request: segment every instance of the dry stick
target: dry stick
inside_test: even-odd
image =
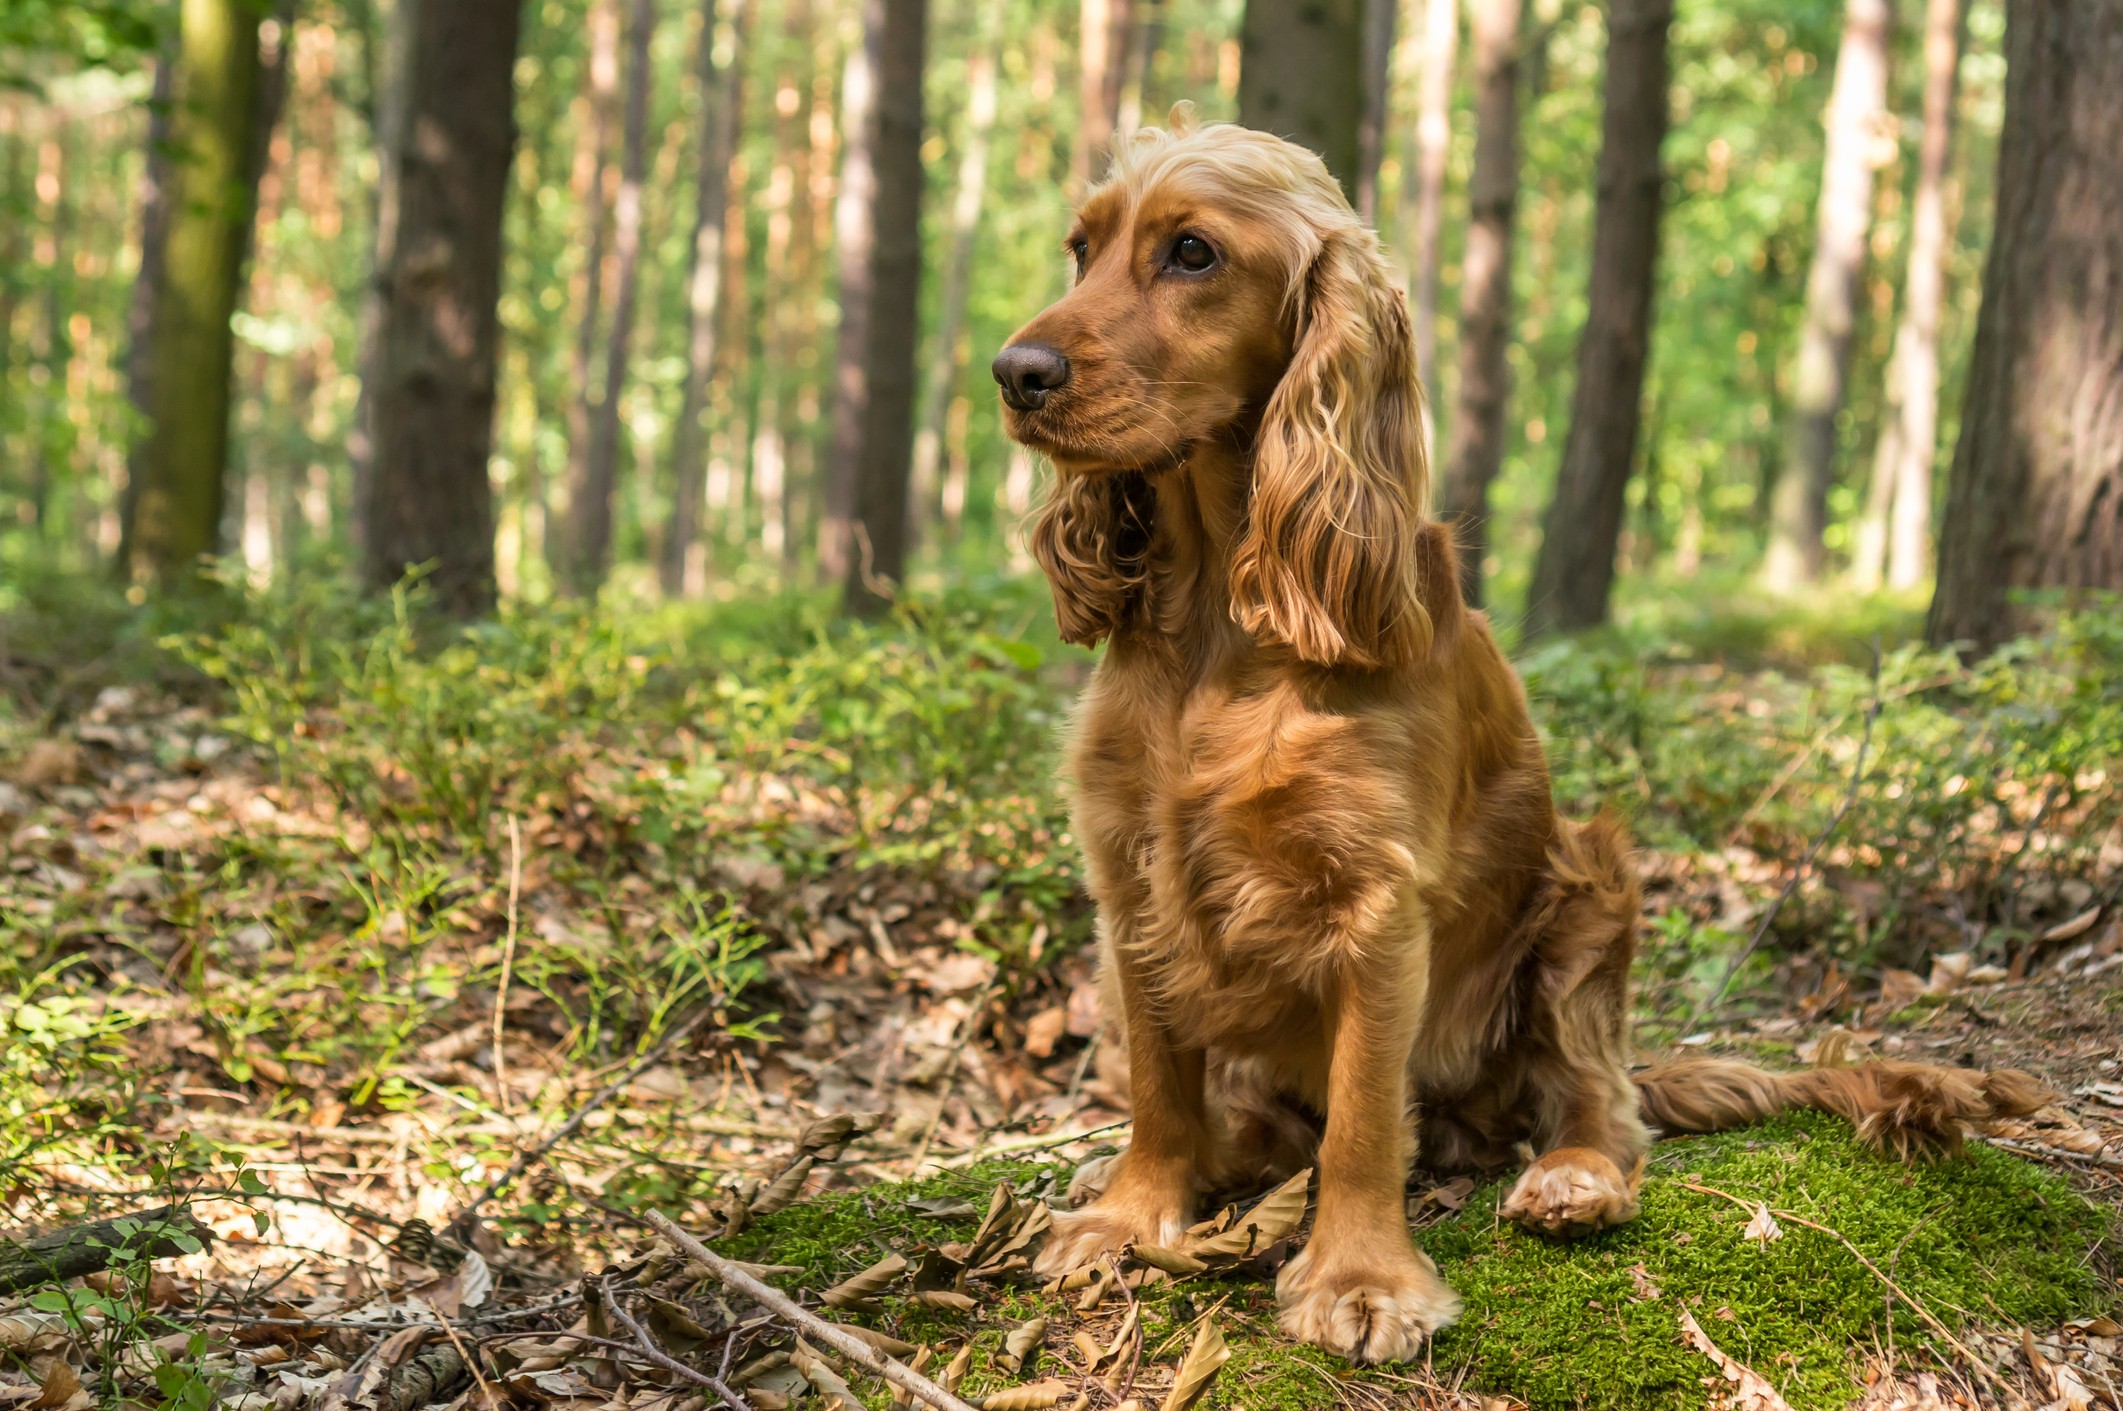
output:
[[[1782,1209],[1775,1209],[1770,1212],[1774,1217],[1815,1230],[1837,1240],[1869,1271],[1875,1275],[1895,1296],[1899,1297],[1963,1358],[1996,1384],[2010,1403],[2018,1400],[2016,1392],[2005,1379],[1959,1340],[1921,1303],[1903,1289],[1838,1231]],[[1682,1180],[1683,1188],[1724,1198],[1752,1214],[1757,1212],[1759,1205],[1718,1189]]]
[[[603,1281],[605,1307],[635,1336],[640,1352],[650,1360],[665,1369],[712,1390],[734,1411],[752,1411],[751,1407],[719,1378],[699,1371],[666,1354],[657,1346],[645,1327],[626,1311],[613,1291],[608,1278]],[[730,1345],[726,1338],[725,1349]]]
[[[1783,888],[1762,917],[1742,952],[1730,963],[1714,992],[1694,1010],[1683,1029],[1692,1033],[1706,1014],[1714,1011],[1740,969],[1759,947],[1783,905],[1802,880],[1818,852],[1835,832],[1855,802],[1862,780],[1875,724],[1882,704],[1878,689],[1879,655],[1875,646],[1874,663],[1874,695],[1866,710],[1863,734],[1848,788],[1835,813],[1809,846]]]
[[[937,1384],[841,1328],[800,1307],[781,1292],[738,1269],[657,1210],[648,1212],[646,1218],[658,1232],[708,1267],[725,1287],[741,1293],[827,1344],[868,1371],[902,1389],[938,1411],[975,1411],[972,1407]]]
[[[2123,1169],[2123,1159],[2101,1153],[2088,1154],[2043,1144],[1978,1134],[1977,1139],[2007,1150],[2059,1161],[2080,1162],[2113,1169]]]
[[[996,986],[992,980],[980,993],[964,1023],[973,1027],[968,1031],[964,1029],[953,1046],[940,1090],[941,1096],[936,1114],[929,1123],[908,1167],[910,1174],[918,1172],[933,1142],[962,1066],[962,1058],[967,1046],[978,1032],[978,1024],[994,994]]]
[[[517,935],[521,866],[520,830],[517,817],[512,812],[509,816],[509,830],[511,845],[511,865],[507,912],[507,928],[499,982],[492,1018],[492,1040],[493,1070],[499,1108],[505,1114],[509,1112],[510,1103],[505,1071],[503,1044],[504,1011],[510,984]]]
[[[477,1212],[485,1203],[510,1185],[547,1153],[578,1130],[587,1118],[711,1016],[714,1007],[708,1006],[699,1011],[682,1025],[669,1031],[618,1078],[595,1094],[549,1137],[517,1157],[502,1175],[483,1189],[451,1222],[450,1229],[468,1231]]]

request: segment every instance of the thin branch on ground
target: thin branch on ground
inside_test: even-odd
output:
[[[581,1127],[588,1117],[712,1017],[714,1006],[704,1006],[683,1024],[670,1030],[617,1078],[596,1093],[572,1114],[565,1123],[537,1145],[520,1154],[502,1174],[478,1193],[450,1223],[451,1231],[469,1232],[479,1210],[492,1198],[509,1187],[549,1152]]]
[[[2010,1383],[1983,1359],[1965,1345],[1923,1304],[1901,1287],[1841,1233],[1790,1211],[1771,1208],[1773,1218],[1803,1226],[1833,1238],[1909,1307],[1970,1365],[1992,1381],[2010,1401],[2017,1398]],[[1723,1198],[1752,1214],[1765,1207],[1767,1203],[1751,1202],[1723,1190],[1682,1180],[1683,1188]]]
[[[1860,788],[1882,702],[1879,690],[1881,658],[1878,642],[1873,643],[1873,694],[1865,712],[1863,733],[1848,787],[1837,809],[1806,850],[1783,888],[1760,919],[1747,944],[1728,966],[1712,994],[1696,1008],[1683,1028],[1683,1033],[1693,1033],[1704,1018],[1716,1010],[1737,974],[1761,945],[1780,910],[1804,878],[1816,855],[1835,833],[1854,804]]]
[[[700,1371],[665,1353],[656,1343],[646,1328],[629,1313],[606,1279],[603,1285],[605,1306],[633,1335],[643,1355],[666,1370],[710,1389],[735,1411],[753,1411],[746,1401],[717,1377]]]
[[[504,1014],[511,981],[517,934],[522,862],[519,821],[512,811],[508,819],[511,850],[511,863],[506,920],[506,932],[497,991],[492,1016],[492,1070],[495,1082],[498,1104],[504,1114],[509,1111],[510,1103],[506,1077],[503,1038]]]
[[[972,1407],[934,1382],[838,1326],[800,1307],[784,1294],[734,1266],[660,1212],[650,1211],[646,1216],[657,1231],[707,1267],[725,1287],[741,1293],[824,1342],[854,1362],[939,1411],[975,1411]]]

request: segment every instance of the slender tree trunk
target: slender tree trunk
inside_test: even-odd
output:
[[[614,205],[614,305],[606,352],[603,394],[593,413],[582,495],[571,507],[578,527],[578,544],[572,567],[577,592],[593,596],[608,571],[613,533],[613,513],[619,451],[621,399],[625,389],[637,299],[644,182],[647,174],[647,104],[651,84],[650,49],[656,18],[653,0],[631,0],[629,22],[629,81],[625,89],[621,179]]]
[[[67,415],[70,387],[69,366],[74,358],[68,316],[76,301],[76,221],[80,199],[77,177],[79,119],[63,108],[52,113],[51,164],[42,175],[50,175],[52,196],[42,219],[52,256],[42,295],[41,361],[49,374],[40,400],[39,429],[31,458],[28,504],[37,538],[56,548],[50,524],[55,454],[69,455],[69,448],[55,445],[55,438],[71,438]]]
[[[1073,185],[1079,193],[1101,177],[1110,156],[1118,121],[1133,30],[1130,0],[1080,0],[1080,118],[1072,156]]]
[[[922,95],[925,56],[926,0],[865,0],[866,43],[872,44],[880,84],[873,127],[875,200],[868,269],[864,401],[844,582],[844,607],[851,613],[874,617],[889,608],[891,591],[904,577],[906,513],[912,444],[919,312]]]
[[[1929,573],[1933,469],[1936,454],[1939,371],[1939,326],[1950,232],[1945,213],[1944,182],[1949,159],[1961,44],[1967,13],[1966,0],[1929,0],[1925,34],[1926,76],[1918,177],[1913,206],[1909,261],[1904,293],[1904,314],[1896,360],[1900,374],[1899,457],[1894,470],[1895,502],[1890,526],[1887,583],[1895,590],[1913,589]]]
[[[241,262],[250,220],[255,173],[249,170],[260,63],[257,12],[241,0],[183,0],[180,17],[180,55],[170,141],[178,154],[168,228],[159,272],[149,382],[154,424],[141,468],[131,566],[133,576],[175,586],[191,581],[197,558],[219,548],[228,444],[233,348],[230,322],[239,298]]]
[[[384,280],[385,313],[378,361],[376,470],[366,505],[366,575],[372,587],[388,587],[412,564],[433,563],[428,581],[439,605],[459,615],[485,611],[494,597],[494,516],[488,468],[496,398],[503,219],[507,178],[514,151],[513,84],[522,11],[514,0],[399,0],[416,5],[404,129],[397,157],[400,175],[397,227],[387,242],[393,256]]]
[[[1873,592],[1886,580],[1898,591],[1916,586],[1928,569],[1933,460],[1936,453],[1938,333],[1948,238],[1943,189],[1948,160],[1966,0],[1929,0],[1924,37],[1926,65],[1921,136],[1902,313],[1888,370],[1885,405],[1868,495],[1855,538],[1851,579],[1860,591]],[[1893,546],[1893,569],[1889,571],[1890,539]]]
[[[1408,234],[1406,258],[1414,312],[1414,333],[1420,378],[1427,398],[1434,399],[1439,391],[1436,360],[1436,299],[1444,182],[1450,142],[1450,113],[1453,71],[1458,43],[1457,24],[1458,0],[1426,0],[1420,51],[1418,113],[1415,135],[1415,172],[1403,180],[1403,228]]]
[[[842,147],[834,229],[839,308],[825,493],[818,545],[820,579],[836,585],[845,581],[850,568],[851,521],[865,453],[868,409],[871,400],[869,350],[878,177],[876,167],[886,0],[862,0],[864,43],[849,50],[843,70],[841,123]]]
[[[951,395],[958,383],[958,352],[973,264],[987,170],[989,138],[997,110],[996,51],[1004,15],[1004,0],[989,0],[982,9],[981,30],[969,61],[967,113],[956,190],[949,221],[950,242],[945,265],[941,307],[933,341],[914,445],[909,523],[909,545],[936,519],[942,430]]]
[[[703,418],[715,365],[722,294],[723,229],[728,207],[728,173],[734,136],[742,120],[744,44],[749,7],[744,0],[730,0],[729,13],[734,43],[729,67],[720,71],[714,63],[717,0],[702,0],[702,27],[696,70],[702,100],[696,176],[696,216],[688,277],[688,356],[679,417],[673,441],[673,505],[660,568],[662,589],[668,597],[684,592],[686,562],[698,537],[707,445]]]
[[[1124,142],[1144,124],[1144,105],[1149,99],[1147,93],[1151,62],[1161,42],[1165,0],[1142,0],[1135,7],[1135,24],[1126,56],[1115,133],[1115,143]]]
[[[1378,192],[1379,174],[1386,143],[1391,93],[1391,67],[1397,0],[1363,0],[1361,73],[1362,95],[1354,201],[1355,208],[1363,223],[1375,226],[1379,220]]]
[[[1962,419],[1939,542],[1938,584],[1926,630],[1933,644],[1964,642],[1986,650],[2031,624],[2008,597],[2015,589],[2123,589],[2123,185],[2116,176],[2117,153],[2123,152],[2123,0],[2009,0],[2006,10],[2006,99],[1999,143],[1995,231],[1988,256]]]
[[[138,191],[140,210],[140,262],[128,311],[126,369],[128,404],[137,422],[128,432],[127,477],[120,503],[120,543],[114,566],[122,573],[131,560],[139,493],[145,485],[145,464],[153,413],[151,386],[153,326],[169,220],[172,168],[170,157],[171,119],[176,65],[170,53],[158,57],[151,100],[143,172]],[[4,351],[0,351],[0,371],[5,371]],[[0,341],[5,339],[5,325],[0,323]]]
[[[1606,621],[1627,484],[1639,436],[1662,202],[1661,150],[1668,123],[1668,37],[1673,11],[1672,0],[1611,0],[1604,115],[1587,320],[1581,337],[1571,422],[1528,596],[1525,635],[1595,626]]]
[[[373,487],[375,450],[374,401],[385,309],[382,289],[392,256],[388,242],[398,225],[399,175],[397,161],[406,110],[416,0],[390,0],[385,11],[382,64],[371,63],[371,131],[378,162],[378,176],[370,214],[373,223],[370,272],[361,303],[357,368],[361,383],[349,430],[348,443],[354,513],[348,517],[355,550],[365,551],[366,516],[357,508],[367,504]]]
[[[578,585],[584,556],[585,502],[590,493],[593,362],[600,329],[607,258],[606,162],[619,81],[617,0],[594,0],[587,17],[590,48],[588,113],[575,161],[581,199],[585,250],[584,283],[572,372],[575,395],[570,402],[568,422],[568,515],[560,541],[564,554],[558,581],[569,589]]]
[[[1794,400],[1781,469],[1772,497],[1770,539],[1763,570],[1765,585],[1784,592],[1818,578],[1823,566],[1828,494],[1834,475],[1837,419],[1845,401],[1858,281],[1862,272],[1872,203],[1873,153],[1885,112],[1888,54],[1894,13],[1890,0],[1846,0],[1845,23],[1826,120],[1826,138],[1816,235],[1794,378]]]
[[[1365,102],[1365,9],[1372,0],[1248,0],[1241,28],[1241,61],[1238,98],[1240,124],[1280,135],[1320,154],[1352,202],[1365,183],[1361,135]]]
[[[1517,89],[1520,0],[1474,0],[1473,25],[1476,101],[1476,143],[1460,290],[1458,395],[1436,515],[1454,526],[1462,557],[1462,590],[1471,606],[1481,606],[1487,542],[1487,490],[1501,467],[1511,381],[1506,356],[1510,341],[1512,250],[1519,173]]]

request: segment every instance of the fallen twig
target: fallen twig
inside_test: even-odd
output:
[[[165,1206],[82,1224],[0,1250],[0,1294],[50,1282],[63,1282],[105,1269],[114,1258],[162,1258],[187,1253],[174,1242],[173,1236],[180,1231],[205,1244],[213,1236],[187,1213],[175,1206]],[[129,1222],[131,1233],[121,1233],[119,1222]]]
[[[2009,1404],[2017,1404],[2019,1399],[2010,1383],[1963,1343],[1926,1307],[1901,1287],[1838,1231],[1783,1209],[1776,1209],[1771,1212],[1774,1217],[1814,1230],[1836,1240],[1895,1295],[1900,1298],[1939,1336],[1965,1360],[1992,1381],[2004,1395]],[[1722,1190],[1682,1180],[1683,1188],[1720,1197],[1753,1214],[1763,1203],[1750,1202]]]
[[[718,1378],[700,1371],[667,1354],[657,1346],[645,1327],[626,1310],[607,1282],[604,1288],[606,1307],[633,1335],[643,1355],[664,1369],[711,1390],[735,1411],[753,1411],[745,1400]]]
[[[646,1218],[658,1232],[705,1265],[728,1288],[741,1293],[814,1336],[854,1362],[939,1411],[975,1411],[968,1404],[929,1379],[842,1328],[800,1307],[778,1290],[736,1268],[660,1212],[649,1211]]]
[[[492,1014],[492,1068],[499,1108],[506,1115],[510,1106],[505,1070],[503,1039],[504,1014],[510,985],[517,937],[518,909],[521,878],[521,854],[519,822],[513,811],[508,820],[511,849],[511,865],[507,906],[506,931],[500,976]]]
[[[1977,1139],[2007,1150],[2062,1162],[2079,1162],[2112,1169],[2123,1169],[2123,1158],[2097,1153],[2082,1153],[2038,1143],[1985,1135],[1978,1133]]]
[[[1846,792],[1834,814],[1809,845],[1780,892],[1761,917],[1746,946],[1728,966],[1712,994],[1696,1008],[1683,1028],[1684,1033],[1693,1033],[1703,1018],[1715,1010],[1739,971],[1760,946],[1781,908],[1803,879],[1815,857],[1838,828],[1855,802],[1863,778],[1874,729],[1883,702],[1879,692],[1880,650],[1874,642],[1873,695],[1865,712],[1863,733]]]
[[[714,1012],[713,1006],[705,1006],[682,1024],[670,1030],[634,1063],[577,1109],[559,1128],[535,1146],[519,1154],[503,1174],[480,1191],[452,1220],[449,1228],[454,1232],[468,1233],[479,1209],[488,1201],[511,1185],[550,1151],[580,1128],[587,1118],[707,1020]]]

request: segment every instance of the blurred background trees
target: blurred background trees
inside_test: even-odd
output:
[[[1643,593],[1890,591],[1922,607],[1937,533],[1942,590],[1931,631],[1987,641],[2008,630],[2010,589],[2116,587],[2117,208],[2094,171],[2115,149],[2118,0],[1611,1],[1343,0],[1307,7],[1206,0],[526,0],[517,32],[456,0],[297,0],[278,12],[228,0],[24,1],[0,26],[0,574],[119,572],[138,597],[188,580],[201,553],[227,554],[256,580],[343,564],[379,583],[420,562],[459,610],[564,591],[679,596],[817,588],[870,612],[895,583],[1025,571],[1016,529],[1040,470],[1002,437],[984,365],[1011,330],[1064,288],[1067,210],[1131,130],[1182,100],[1313,144],[1408,267],[1433,423],[1438,501],[1466,544],[1468,584],[1508,626],[1580,628]]]

